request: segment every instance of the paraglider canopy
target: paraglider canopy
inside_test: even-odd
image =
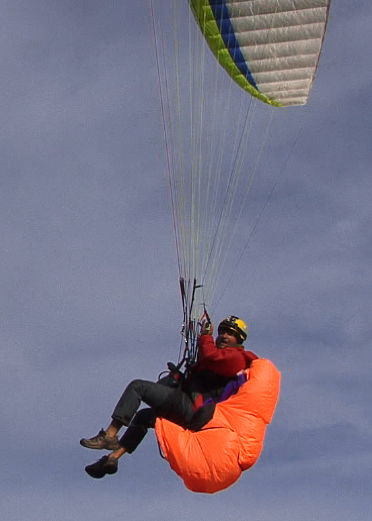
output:
[[[318,62],[326,27],[330,0],[252,0],[248,1],[226,0],[189,0],[192,10],[209,46],[219,62],[233,79],[244,89],[264,102],[277,106],[301,105],[306,103],[311,88]]]

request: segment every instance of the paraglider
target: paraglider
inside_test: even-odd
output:
[[[171,426],[178,426],[185,432],[199,432],[214,421],[218,402],[224,402],[235,395],[244,401],[254,389],[254,381],[257,377],[257,367],[265,363],[252,352],[246,351],[242,345],[247,336],[245,322],[234,316],[229,316],[219,324],[216,342],[212,339],[213,325],[205,323],[198,344],[198,359],[182,378],[178,370],[174,370],[171,382],[162,380],[155,382],[136,379],[127,386],[113,411],[110,423],[106,430],[101,429],[96,437],[80,439],[80,444],[84,447],[97,450],[107,449],[113,451],[108,456],[104,456],[94,463],[84,467],[89,476],[98,479],[102,478],[107,474],[115,474],[118,467],[118,460],[125,454],[134,452],[145,436],[149,428],[153,428],[158,419],[167,420]],[[245,407],[235,399],[236,410],[229,424],[238,432],[242,431],[243,437],[248,436],[248,431],[260,444],[262,426],[246,429],[252,422],[250,417],[242,418],[239,409],[244,413]],[[240,465],[249,465],[252,454],[252,447],[241,451]],[[260,416],[267,422],[270,415],[259,406],[260,398],[254,405],[251,412],[259,411]],[[229,453],[236,446],[229,435],[223,450],[230,461]],[[260,362],[249,379],[248,395],[246,389],[247,371],[256,361]],[[211,481],[210,486],[203,486],[203,491],[212,492],[215,485],[209,477],[204,475],[204,481]],[[127,428],[119,441],[118,434],[124,425]],[[216,474],[224,476],[227,471],[219,468]],[[138,410],[142,402],[150,407]],[[166,430],[167,424],[158,424],[157,428],[158,434],[160,425]],[[166,438],[165,434],[158,437],[165,443]],[[221,483],[226,484],[226,476]],[[268,393],[263,389],[263,396]],[[224,430],[221,423],[219,429]]]
[[[306,104],[313,82],[326,29],[330,0],[175,0],[159,11],[151,0],[151,7],[172,209],[183,313],[182,338],[178,364],[169,366],[170,372],[166,378],[155,383],[136,380],[128,386],[114,411],[110,425],[92,438],[83,438],[80,443],[87,448],[113,450],[111,454],[86,467],[86,472],[95,479],[117,472],[117,460],[124,454],[133,452],[150,427],[154,427],[162,454],[191,491],[213,493],[232,485],[244,471],[256,463],[262,450],[266,426],[271,422],[279,396],[280,374],[273,363],[245,350],[242,345],[247,336],[245,322],[232,315],[220,323],[216,343],[212,338],[213,328],[207,311],[215,302],[215,294],[229,279],[224,271],[226,262],[236,266],[257,223],[245,227],[246,236],[239,232],[239,219],[244,213],[269,131],[253,124],[254,101],[265,102],[268,109]],[[251,132],[261,135],[254,160],[247,142]],[[206,398],[201,391],[211,381],[215,382]],[[119,442],[117,435],[123,425],[128,428]],[[247,150],[252,157],[244,168],[244,157]],[[151,409],[137,410],[143,400]]]
[[[264,101],[270,108],[304,105],[307,101],[317,68],[327,24],[330,0],[189,0],[190,9],[200,32],[194,31],[196,24],[184,22],[185,12],[179,2],[175,2],[172,14],[163,24],[157,20],[153,2],[153,16],[162,109],[184,318],[185,353],[183,359],[189,366],[196,359],[200,319],[214,300],[214,292],[224,278],[222,274],[229,252],[236,250],[238,262],[258,221],[252,224],[244,241],[237,231],[239,219],[244,212],[267,140],[268,130],[264,129],[254,156],[249,150],[250,159],[244,169],[244,158],[250,135],[260,131],[260,123],[253,125],[254,100]],[[279,394],[280,374],[270,361],[254,360],[245,376],[246,381],[234,396],[216,406],[214,417],[200,432],[192,432],[163,419],[156,421],[156,434],[162,450],[171,467],[192,491],[212,493],[223,489],[235,482],[243,471],[256,463],[262,448],[265,428],[272,418]],[[179,46],[183,39],[187,40],[188,54],[184,55]],[[173,27],[173,37],[168,40],[165,36],[169,27]],[[233,235],[237,236],[236,247],[231,247]],[[234,82],[240,89],[239,94],[234,87]]]

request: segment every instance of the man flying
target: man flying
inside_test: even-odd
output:
[[[250,367],[252,360],[259,358],[252,352],[245,350],[242,344],[247,339],[246,325],[244,321],[234,316],[229,316],[219,324],[217,340],[213,340],[213,324],[203,325],[198,341],[198,354],[196,363],[191,366],[185,378],[179,386],[171,387],[164,385],[161,381],[155,382],[137,379],[129,384],[119,400],[112,414],[112,420],[106,430],[102,430],[94,437],[80,439],[80,445],[92,449],[104,449],[112,451],[109,455],[105,455],[96,462],[85,467],[85,471],[93,478],[101,478],[108,474],[116,474],[118,467],[118,459],[126,453],[131,454],[143,439],[149,428],[154,428],[157,417],[164,418],[187,429],[198,431],[212,419],[216,403],[227,398],[237,385],[237,373]],[[123,425],[127,428],[119,441],[118,434]],[[142,401],[150,407],[138,410]]]

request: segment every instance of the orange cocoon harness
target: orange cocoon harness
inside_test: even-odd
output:
[[[194,492],[215,493],[228,487],[238,480],[243,470],[246,470],[256,463],[262,450],[266,426],[271,422],[279,396],[280,374],[271,361],[263,359],[257,359],[252,362],[250,369],[246,370],[247,380],[240,388],[237,393],[223,402],[217,404],[212,420],[197,432],[186,430],[179,426],[164,419],[157,419],[155,428],[158,441],[162,452],[172,468],[183,480],[186,487]]]

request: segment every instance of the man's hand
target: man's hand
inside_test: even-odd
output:
[[[202,324],[201,329],[201,335],[213,335],[214,327],[212,323],[209,323],[206,321]]]

